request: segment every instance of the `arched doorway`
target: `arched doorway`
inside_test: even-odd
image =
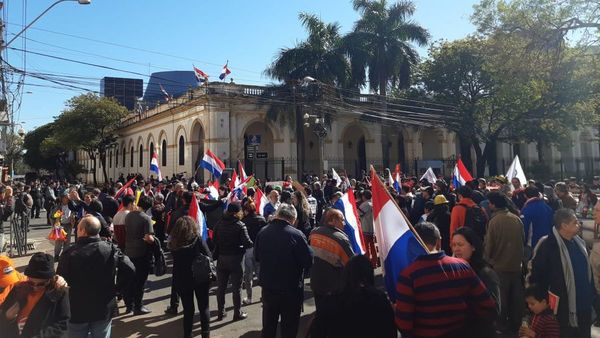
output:
[[[440,142],[440,138],[437,130],[431,129],[424,129],[421,134],[422,154],[423,160],[442,160],[442,151]]]
[[[346,170],[346,171],[350,177],[362,177],[362,171],[366,172],[366,155],[365,132],[357,125],[348,126],[342,136],[343,144],[343,148],[344,168],[339,168]]]
[[[194,177],[197,182],[203,183],[205,170],[197,170],[199,165],[202,160],[204,153],[204,142],[205,136],[203,128],[199,121],[195,121],[191,131],[191,136],[192,154],[193,158],[191,172],[194,173]]]
[[[407,165],[405,157],[405,149],[404,138],[402,130],[398,129],[391,131],[388,137],[388,147],[387,147],[389,154],[389,164],[384,166],[394,171],[396,164],[400,164],[402,171],[406,171]]]
[[[248,175],[251,172],[258,178],[262,180],[272,180],[283,176],[283,174],[280,169],[276,171],[277,163],[281,169],[282,164],[276,161],[273,157],[274,153],[273,134],[270,128],[265,122],[256,121],[248,125],[244,133],[244,147],[245,169]]]

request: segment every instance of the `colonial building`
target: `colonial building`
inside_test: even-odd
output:
[[[106,166],[109,178],[116,179],[120,174],[139,173],[148,178],[151,155],[156,150],[163,176],[182,174],[187,177],[194,175],[201,181],[210,178],[205,170],[196,170],[205,150],[209,149],[224,161],[228,167],[234,167],[238,160],[243,161],[247,172],[253,172],[261,179],[280,179],[287,175],[298,177],[299,172],[317,174],[322,170],[333,168],[352,177],[360,177],[370,164],[379,169],[401,163],[403,171],[414,174],[423,172],[431,165],[439,174],[450,176],[459,147],[456,134],[441,127],[443,115],[424,125],[408,118],[406,123],[399,114],[392,123],[385,119],[365,117],[361,111],[372,111],[376,98],[367,94],[352,99],[354,109],[343,109],[332,117],[326,126],[315,124],[314,118],[322,117],[319,105],[305,104],[302,111],[308,115],[307,125],[302,125],[303,119],[294,121],[298,102],[289,105],[289,111],[282,112],[293,118],[272,120],[267,116],[272,102],[278,102],[277,97],[269,93],[269,87],[264,87],[219,83],[211,83],[206,87],[191,89],[187,94],[139,114],[133,114],[124,120],[118,132],[118,145],[109,151]],[[547,152],[553,173],[574,174],[578,169],[581,173],[600,168],[597,138],[587,131],[574,133],[574,144],[561,150],[551,147]],[[498,149],[498,168],[501,173],[507,168],[515,153],[519,154],[526,167],[538,159],[535,145],[517,145],[499,144]],[[91,161],[80,151],[76,159],[88,172],[80,177],[91,183]],[[97,167],[97,178],[102,181],[102,167]],[[313,130],[326,131],[322,139]],[[303,140],[299,146],[296,139],[301,135]]]

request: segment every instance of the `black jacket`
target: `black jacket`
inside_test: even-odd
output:
[[[103,217],[107,217],[113,218],[117,212],[119,207],[119,203],[116,199],[111,196],[107,196],[101,200],[102,206],[103,206],[102,213]]]
[[[445,205],[438,205],[434,206],[434,210],[427,216],[427,221],[435,224],[438,228],[440,232],[442,237],[441,242],[442,249],[449,255],[451,254],[450,239],[449,241],[451,235],[450,232],[451,215],[448,209]]]
[[[254,248],[254,257],[261,265],[259,275],[260,285],[264,288],[277,291],[295,291],[301,288],[303,284],[303,271],[311,267],[313,260],[313,254],[312,250],[308,244],[306,238],[302,232],[283,220],[275,219],[267,225],[258,233]]]
[[[246,227],[250,238],[252,242],[255,242],[258,233],[267,223],[264,217],[260,215],[256,214],[250,214],[245,216],[242,220]]]
[[[72,312],[71,322],[80,323],[110,319],[117,305],[115,297],[117,287],[122,288],[128,286],[131,282],[135,273],[135,268],[130,260],[114,244],[97,238],[84,237],[79,239],[61,255],[56,274],[63,276],[70,286],[70,297]],[[115,284],[117,279],[118,286]]]
[[[233,217],[226,215],[224,215],[222,219],[216,224],[214,229],[213,238],[215,245],[215,257],[217,260],[219,255],[241,255],[245,253],[245,249],[253,247],[253,243],[249,237],[247,229],[243,222]]]
[[[194,287],[194,283],[192,269],[192,263],[194,259],[199,252],[207,256],[211,257],[211,254],[205,241],[198,237],[191,244],[176,249],[172,249],[171,252],[173,259],[173,271],[172,269],[173,286],[177,291],[181,291],[191,289]]]
[[[556,317],[561,326],[569,326],[569,304],[566,284],[565,282],[557,240],[553,233],[540,239],[535,249],[534,255],[532,259],[532,265],[531,272],[529,276],[529,283],[536,284],[544,290],[550,291],[560,297],[557,315]],[[589,296],[597,299],[596,290],[593,284],[594,281],[592,277],[592,288],[593,295]]]
[[[23,329],[21,335],[19,335],[17,321],[8,321],[5,315],[6,311],[17,302],[22,303],[21,307],[25,305],[21,299],[29,286],[25,283],[18,283],[11,291],[2,305],[0,305],[0,336],[3,338],[26,338],[31,337],[54,338],[60,338],[67,332],[68,322],[70,316],[69,297],[69,292],[67,288],[62,288],[47,290],[32,310]]]

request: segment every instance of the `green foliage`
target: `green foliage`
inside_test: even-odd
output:
[[[281,81],[292,82],[300,80],[307,76],[315,78],[322,82],[345,87],[350,75],[349,64],[341,47],[342,37],[339,32],[340,28],[339,23],[332,23],[326,24],[313,14],[299,13],[299,19],[308,32],[307,40],[299,43],[294,48],[284,48],[280,50],[272,64],[265,70],[265,74],[270,77]]]
[[[389,6],[387,0],[353,0],[354,9],[361,13],[361,18],[356,22],[354,30],[344,37],[344,48],[347,52],[351,61],[352,77],[351,83],[356,87],[363,87],[368,83],[371,90],[385,96],[389,87],[405,88],[409,86],[412,71],[419,61],[418,54],[410,43],[415,43],[420,46],[425,46],[428,42],[430,36],[426,29],[408,19],[415,11],[415,5],[409,1],[396,2]]]
[[[86,152],[94,164],[93,172],[95,182],[95,165],[97,158],[105,162],[107,149],[115,145],[117,137],[115,133],[122,118],[128,114],[128,110],[112,99],[98,96],[91,93],[74,97],[67,101],[67,107],[54,122],[54,131],[51,136],[45,139],[42,145],[44,149],[56,147],[72,150],[82,150]],[[105,180],[107,180],[106,163],[102,166]]]
[[[25,163],[36,170],[44,169],[53,172],[56,168],[57,161],[57,156],[65,150],[58,147],[53,147],[49,142],[45,142],[45,140],[53,135],[55,126],[54,123],[48,123],[37,128],[27,133],[24,138],[23,147],[26,151],[24,158]]]

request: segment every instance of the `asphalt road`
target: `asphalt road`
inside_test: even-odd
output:
[[[159,277],[151,275],[146,285],[146,292],[144,296],[144,303],[152,312],[144,316],[122,315],[115,318],[113,322],[113,337],[125,338],[152,337],[160,337],[175,338],[183,335],[181,305],[177,316],[165,315],[164,310],[169,305],[171,276],[170,271],[165,276]],[[249,314],[247,320],[232,322],[232,304],[231,293],[226,294],[226,307],[229,315],[222,321],[216,321],[216,286],[213,286],[210,291],[211,327],[211,337],[218,338],[243,337],[247,338],[260,337],[262,311],[260,301],[260,287],[253,287],[253,303],[242,308]],[[35,251],[41,251],[53,254],[53,248],[50,242],[46,238],[50,229],[45,223],[45,214],[42,214],[42,218],[32,220],[29,235],[29,241],[35,243]],[[310,285],[306,279],[304,310],[301,317],[298,337],[305,337],[307,329],[314,313],[314,300],[310,291]],[[593,223],[591,220],[584,222],[583,238],[591,245],[593,234],[592,229]],[[20,270],[24,269],[30,256],[13,258]],[[194,334],[200,336],[200,324],[199,319],[197,315],[194,324]],[[592,328],[592,337],[600,338],[600,328]],[[120,312],[124,313],[124,304],[120,302]],[[170,256],[167,256],[167,263],[171,263]],[[513,338],[510,336],[503,336],[502,338]],[[381,271],[376,272],[379,278]],[[244,290],[241,297],[245,297]]]

